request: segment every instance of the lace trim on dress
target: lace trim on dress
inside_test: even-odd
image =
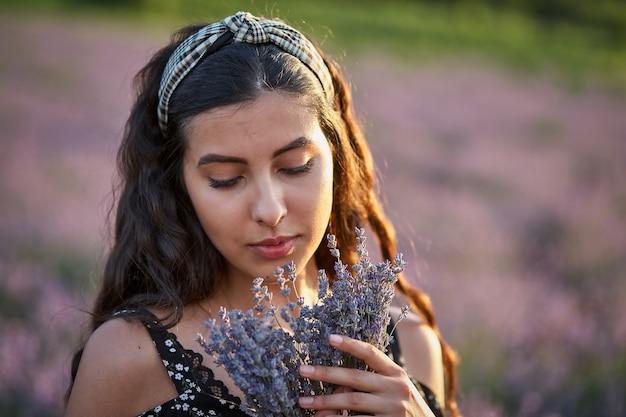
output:
[[[176,335],[166,331],[168,339],[176,345],[177,349],[191,366],[190,371],[194,379],[198,384],[203,393],[207,394],[217,399],[233,403],[239,406],[241,402],[239,398],[231,394],[224,382],[216,378],[212,370],[202,364],[204,357],[199,353],[192,350],[184,348],[178,341]]]

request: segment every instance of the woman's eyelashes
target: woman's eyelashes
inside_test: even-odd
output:
[[[305,164],[299,166],[288,168],[284,168],[280,170],[282,172],[288,175],[297,175],[305,173],[310,172],[313,165],[313,159],[309,159]]]
[[[209,178],[209,183],[211,187],[215,189],[226,188],[230,188],[237,184],[238,180],[239,182],[240,177],[236,177],[234,178],[223,180],[219,180],[211,178]]]
[[[289,176],[296,176],[304,174],[310,172],[313,166],[313,159],[309,159],[305,164],[293,167],[279,169],[278,172]],[[236,176],[236,177],[225,179],[219,179],[209,178],[209,184],[212,188],[217,189],[226,189],[231,188],[238,184],[240,180],[244,178],[243,176]]]

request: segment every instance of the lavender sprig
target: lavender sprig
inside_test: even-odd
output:
[[[237,386],[241,389],[245,396],[242,410],[251,415],[267,416],[271,415],[290,416],[300,416],[302,413],[290,411],[298,409],[296,402],[300,394],[301,382],[297,370],[302,363],[298,352],[290,334],[275,326],[274,307],[269,307],[261,317],[255,316],[253,309],[244,313],[236,309],[229,312],[223,309],[219,312],[221,321],[213,319],[205,323],[210,330],[210,338],[201,338],[200,343],[203,348],[214,356],[216,365],[224,367]]]
[[[303,378],[298,373],[299,366],[305,363],[314,365],[341,366],[369,370],[363,361],[333,348],[328,341],[329,334],[340,334],[367,342],[385,352],[392,337],[386,332],[390,321],[389,309],[394,293],[394,285],[405,264],[400,254],[391,262],[371,263],[366,247],[364,229],[355,228],[359,261],[350,269],[341,261],[335,235],[327,235],[329,251],[335,260],[335,278],[331,283],[324,269],[318,272],[318,303],[309,307],[295,290],[296,267],[293,262],[275,271],[275,277],[280,287],[280,294],[287,299],[287,304],[279,309],[271,304],[272,296],[260,277],[253,280],[254,308],[246,312],[220,310],[220,321],[214,319],[206,321],[209,337],[200,339],[200,343],[207,353],[215,357],[215,364],[223,367],[244,394],[242,410],[253,416],[311,416],[313,411],[297,407],[297,399],[301,396],[328,394],[334,389],[333,385]],[[398,321],[409,312],[405,306]],[[282,327],[279,317],[289,326],[290,330]],[[295,294],[295,301],[291,300],[292,288]]]

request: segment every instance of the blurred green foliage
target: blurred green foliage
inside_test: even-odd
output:
[[[96,260],[92,254],[88,253],[81,253],[79,248],[60,245],[52,247],[36,240],[25,242],[18,242],[15,247],[11,258],[17,261],[35,265],[39,265],[45,269],[48,273],[60,278],[61,283],[66,287],[81,290],[89,287],[93,282],[98,269]]]
[[[352,55],[364,50],[375,50],[409,59],[425,60],[453,56],[462,56],[501,63],[521,73],[540,71],[556,74],[575,86],[587,81],[623,91],[626,86],[626,2],[618,0],[599,0],[592,2],[581,0],[392,0],[388,1],[364,0],[320,0],[314,1],[274,0],[270,1],[240,0],[223,1],[187,0],[24,0],[16,4],[10,0],[0,0],[0,7],[19,11],[90,15],[94,17],[116,17],[144,25],[174,27],[190,22],[213,21],[240,10],[280,17],[309,34],[326,47],[341,51],[346,50]]]

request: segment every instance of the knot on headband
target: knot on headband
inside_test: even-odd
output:
[[[223,20],[206,26],[187,38],[174,50],[167,63],[161,79],[159,91],[158,119],[161,131],[166,137],[169,101],[176,88],[185,77],[202,59],[205,55],[213,53],[223,46],[230,43],[241,43],[258,44],[271,43],[297,58],[308,67],[318,78],[329,101],[333,101],[334,91],[332,81],[328,68],[312,43],[303,35],[293,28],[279,21],[260,19],[247,12],[240,12]]]
[[[249,13],[240,12],[235,15],[227,18],[223,21],[226,26],[234,35],[233,42],[250,43],[266,43],[270,42],[270,38],[269,34],[272,29],[267,21],[261,22]]]

